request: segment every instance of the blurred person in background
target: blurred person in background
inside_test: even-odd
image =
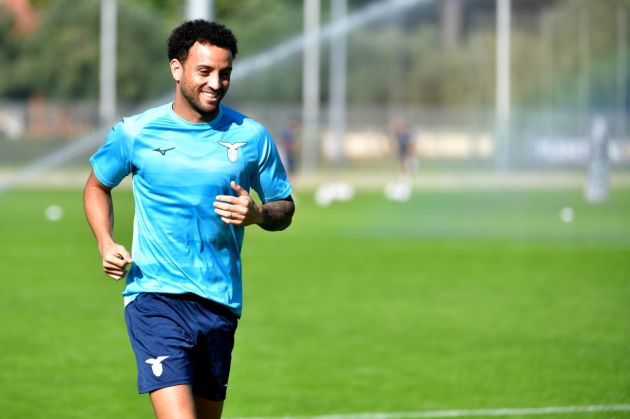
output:
[[[300,127],[300,123],[298,119],[293,117],[288,120],[281,134],[280,141],[280,152],[286,169],[289,175],[290,176],[294,174],[296,169],[298,150],[298,139]]]
[[[123,292],[127,327],[138,367],[138,392],[149,394],[157,418],[220,418],[226,394],[235,332],[242,308],[241,260],[240,255],[246,225],[258,225],[268,231],[282,230],[290,225],[294,211],[292,189],[272,138],[263,126],[221,103],[229,87],[233,60],[237,53],[237,42],[231,31],[222,25],[203,20],[185,22],[173,31],[167,44],[170,67],[175,84],[175,101],[124,119],[113,127],[104,144],[91,158],[92,170],[84,189],[84,204],[87,220],[98,242],[104,272],[116,281],[126,276],[126,286]],[[135,216],[131,253],[113,238],[113,209],[111,191],[130,173],[133,177]],[[263,203],[256,203],[249,193],[252,187]]]
[[[402,117],[399,117],[394,120],[392,124],[392,135],[397,152],[397,161],[401,174],[407,176],[411,176],[419,164],[415,154],[412,134],[408,127],[406,119]]]

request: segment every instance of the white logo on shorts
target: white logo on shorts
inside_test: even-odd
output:
[[[157,377],[161,376],[163,372],[163,368],[162,361],[163,361],[169,357],[170,356],[159,356],[156,358],[150,358],[145,361],[145,363],[150,364],[152,369],[153,374]]]

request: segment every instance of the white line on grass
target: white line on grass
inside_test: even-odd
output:
[[[297,416],[263,417],[231,418],[234,419],[396,419],[419,418],[448,418],[502,416],[558,414],[584,413],[601,412],[625,412],[630,411],[630,404],[623,404],[619,405],[566,406],[530,408],[477,409],[467,410],[449,410],[388,413],[364,413],[332,415],[312,416]]]

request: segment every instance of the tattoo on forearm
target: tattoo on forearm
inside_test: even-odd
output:
[[[291,224],[293,214],[295,210],[293,199],[286,199],[284,200],[272,201],[263,205],[263,221],[258,225],[262,228],[269,231],[278,231],[283,230]]]

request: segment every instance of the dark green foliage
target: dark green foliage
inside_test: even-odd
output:
[[[356,31],[349,36],[348,99],[352,104],[406,103],[415,105],[492,107],[495,99],[495,38],[494,1],[468,1],[464,15],[466,19],[460,42],[449,50],[442,46],[439,2],[428,2],[397,18],[384,18],[382,22]],[[616,107],[624,96],[619,93],[619,40],[617,34],[619,16],[630,17],[630,0],[574,1],[537,2],[536,13],[522,14],[523,1],[514,1],[512,44],[512,98],[516,106],[529,107],[552,106],[571,109],[588,107],[603,109]],[[0,14],[0,98],[18,99],[40,94],[49,99],[62,100],[95,99],[98,94],[98,0],[38,0],[33,3],[39,12],[40,26],[36,32],[26,35],[9,33],[11,23],[6,13]],[[119,101],[123,106],[132,105],[170,93],[172,84],[163,47],[170,30],[180,21],[185,9],[185,0],[119,0],[118,75]],[[245,0],[239,1],[215,0],[216,18],[231,27],[239,39],[240,60],[269,48],[301,32],[303,14],[301,2],[288,0]],[[232,93],[234,100],[298,102],[302,96],[300,55],[238,82]],[[328,45],[323,44],[321,98],[327,98]],[[373,1],[358,0],[349,2],[350,14],[368,5]],[[330,20],[329,1],[322,1],[322,25]],[[630,39],[626,28],[625,53],[628,57]],[[630,76],[625,74],[625,85],[630,87]],[[585,38],[588,45],[588,55],[582,45]]]

